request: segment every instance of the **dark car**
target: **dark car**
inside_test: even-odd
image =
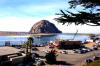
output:
[[[98,48],[97,47],[93,47],[93,50],[98,50]]]
[[[98,46],[97,45],[93,45],[93,50],[98,50]]]
[[[37,51],[38,51],[38,49],[33,47],[32,50]]]
[[[73,49],[74,54],[75,53],[77,53],[81,50],[77,49]]]
[[[74,54],[75,53],[80,53],[78,54],[85,53],[85,51],[83,50],[77,49],[73,49]]]
[[[100,59],[100,57],[94,56],[93,59],[96,60]]]
[[[34,53],[32,53],[32,58],[36,57],[35,58],[41,57],[38,55],[40,54]]]
[[[79,50],[78,53],[81,54],[86,52],[83,50]]]
[[[44,61],[40,59],[36,61],[36,64],[39,66],[41,66],[45,65]]]
[[[84,53],[88,52],[88,49],[84,48],[83,48],[80,50]]]
[[[87,58],[85,61],[87,64],[93,62],[90,58]]]

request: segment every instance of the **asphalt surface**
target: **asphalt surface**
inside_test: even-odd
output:
[[[58,61],[63,61],[67,63],[71,66],[80,66],[84,64],[85,64],[85,60],[88,58],[92,59],[92,61],[94,56],[99,56],[100,58],[100,49],[98,50],[96,50],[88,52],[84,54],[71,54],[73,55],[67,54],[59,54],[57,58]]]
[[[88,58],[92,59],[93,61],[93,56],[99,56],[100,58],[100,49],[92,51],[91,51],[84,54],[77,54],[79,53],[75,54],[64,54],[58,53],[57,60],[58,64],[62,66],[64,65],[67,66],[65,65],[70,66],[83,66],[81,65],[85,64],[85,60]],[[45,53],[41,51],[34,51],[37,53],[41,55],[41,56],[45,56]],[[51,66],[55,66],[53,65],[48,65]],[[58,65],[57,64],[57,66],[58,66]]]

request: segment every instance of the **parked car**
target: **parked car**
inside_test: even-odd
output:
[[[84,48],[83,48],[80,50],[84,53],[88,52],[88,49]]]
[[[96,47],[92,48],[95,50],[98,50],[98,48]]]
[[[37,51],[38,51],[38,49],[34,47],[32,47],[32,50]]]
[[[79,53],[80,54],[88,52],[86,49],[73,49],[74,54],[75,53]]]
[[[90,58],[88,58],[85,60],[86,64],[93,62]]]
[[[41,57],[38,55],[40,54],[34,53],[32,53],[32,58],[36,57],[35,58]]]
[[[47,50],[42,50],[43,52],[48,53],[50,52]]]
[[[43,60],[40,59],[36,61],[36,64],[39,66],[45,65],[45,62],[44,64]]]
[[[95,45],[91,48],[94,50],[98,50],[98,46]]]
[[[38,46],[42,47],[45,46],[41,44]]]
[[[79,49],[73,49],[73,52],[76,53],[81,53],[83,52]]]
[[[75,53],[78,53],[79,51],[79,49],[73,49],[74,54]]]
[[[68,52],[64,50],[63,52],[62,50],[62,54],[67,54]]]
[[[93,50],[92,48],[88,48],[88,52],[90,51],[94,51]]]
[[[78,50],[78,53],[81,54],[85,52],[84,50]]]
[[[93,59],[94,60],[100,59],[100,57],[94,56]]]

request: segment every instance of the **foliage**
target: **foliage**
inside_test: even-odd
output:
[[[71,6],[72,7],[76,7],[76,6],[81,4],[83,6],[86,8],[92,8],[90,7],[100,6],[100,1],[98,0],[73,0],[69,1],[69,2]]]
[[[22,46],[22,48],[26,48],[28,44],[28,41],[26,41]]]
[[[28,40],[33,43],[34,40],[32,36],[28,37]]]
[[[25,56],[29,56],[33,55],[29,52],[25,54],[27,55]]]
[[[29,45],[30,51],[31,53],[32,45],[32,44],[34,41],[33,37],[28,37]]]
[[[28,53],[28,48],[30,48],[30,52],[31,52],[32,44],[34,41],[33,37],[28,37],[26,42],[24,43],[22,47],[25,48],[26,48],[26,53]]]
[[[46,57],[46,59],[47,63],[51,63],[51,64],[56,62],[56,53],[54,52],[50,52],[48,53],[47,53],[45,57]]]
[[[95,61],[89,64],[84,65],[87,66],[100,66],[100,58],[99,60],[95,60]]]
[[[25,66],[30,62],[35,63],[35,58],[32,58],[31,54],[32,55],[29,51],[27,54],[26,52],[26,55],[23,60],[23,65]]]
[[[57,21],[64,24],[67,23],[69,25],[73,23],[76,25],[82,24],[83,25],[84,24],[92,26],[100,26],[100,4],[99,0],[71,0],[68,2],[70,6],[69,8],[73,10],[75,10],[75,7],[76,9],[79,4],[81,6],[79,7],[84,7],[84,9],[79,9],[82,11],[77,11],[77,13],[73,12],[75,13],[68,11],[70,10],[66,10],[64,11],[65,10],[60,10],[61,13],[56,15],[60,15],[60,17],[54,19]]]

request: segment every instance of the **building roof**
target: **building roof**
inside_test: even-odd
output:
[[[17,53],[22,50],[18,49],[17,49],[13,47],[3,46],[5,47],[0,47],[0,56],[5,55]]]

